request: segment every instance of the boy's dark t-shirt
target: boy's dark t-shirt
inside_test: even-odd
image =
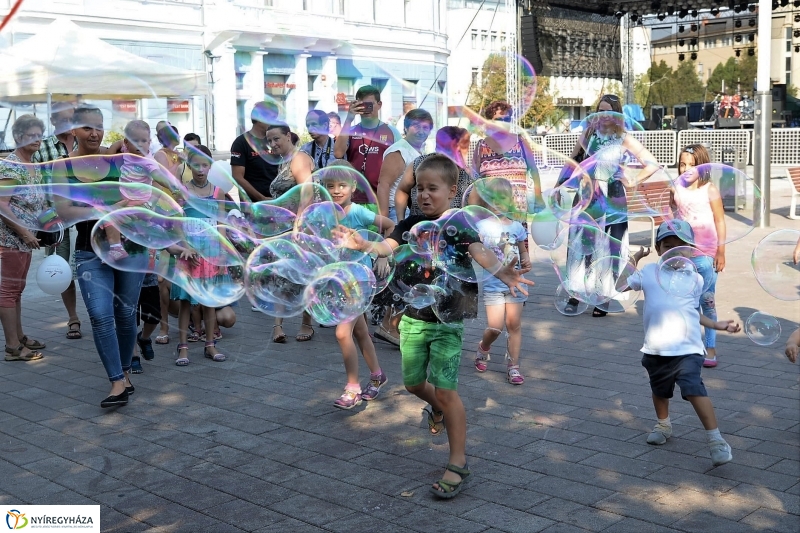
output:
[[[466,318],[476,318],[478,306],[478,283],[462,281],[452,276],[447,276],[447,285],[450,293],[438,306],[454,321],[461,321]],[[442,232],[442,236],[454,252],[447,254],[449,258],[463,268],[472,268],[472,260],[468,253],[468,248],[472,243],[481,242],[480,237],[475,231],[458,228],[458,232],[451,236]],[[418,284],[431,285],[440,276],[446,272],[441,263],[424,259],[418,263],[419,268],[409,269],[395,272],[395,277],[401,276],[405,284],[412,286]],[[432,219],[422,215],[412,215],[397,224],[389,238],[402,245],[409,242],[402,237],[417,223]],[[420,309],[407,305],[405,315],[411,318],[427,322],[441,322],[430,306]]]
[[[231,148],[231,158],[230,162],[232,166],[241,166],[245,168],[244,178],[262,195],[270,197],[270,185],[278,173],[278,166],[268,163],[265,159],[269,154],[265,140],[258,138],[247,132],[235,138]]]

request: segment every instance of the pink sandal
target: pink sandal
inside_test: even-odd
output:
[[[484,352],[481,346],[481,343],[479,342],[474,364],[477,371],[482,373],[485,372],[488,368],[487,362],[491,359],[490,353],[488,351]]]
[[[216,342],[206,342],[204,349],[204,356],[209,359],[213,360],[215,362],[222,362],[226,360],[226,356],[224,354],[220,353],[213,354],[209,354],[207,350],[208,347],[215,347]]]
[[[524,378],[519,370],[519,365],[509,365],[507,371],[507,380],[509,384],[516,385],[520,385],[524,383]]]
[[[188,366],[190,362],[188,357],[180,357],[180,351],[185,348],[188,352],[188,344],[178,344],[177,349],[178,357],[175,362],[176,366]]]

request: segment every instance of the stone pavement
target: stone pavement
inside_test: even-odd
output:
[[[598,319],[586,314],[570,319],[557,314],[552,302],[557,280],[551,271],[537,264],[534,289],[524,312],[523,387],[506,384],[501,345],[496,343],[489,373],[476,374],[471,356],[483,327],[483,318],[467,325],[459,389],[468,413],[468,455],[474,478],[462,494],[452,501],[437,501],[427,489],[440,476],[447,459],[446,436],[430,436],[421,409],[424,405],[402,388],[399,351],[379,342],[379,359],[390,380],[378,400],[344,412],[331,406],[344,385],[344,371],[332,329],[321,329],[308,344],[292,340],[299,320],[287,320],[288,344],[270,344],[271,320],[241,304],[238,321],[219,344],[229,358],[224,364],[202,359],[202,344],[191,344],[191,366],[174,367],[175,336],[133,380],[137,390],[127,407],[104,411],[98,406],[109,390],[82,304],[83,340],[65,340],[66,318],[60,300],[42,294],[32,281],[23,298],[26,332],[47,342],[46,358],[36,363],[0,363],[0,504],[101,504],[102,531],[217,532],[237,531],[284,532],[418,531],[575,533],[588,531],[627,532],[800,532],[800,392],[797,367],[783,357],[783,346],[800,313],[797,303],[775,301],[757,286],[748,263],[753,246],[770,230],[757,230],[728,248],[728,267],[718,283],[719,317],[743,321],[756,309],[780,317],[784,331],[778,344],[758,347],[743,335],[719,334],[720,365],[703,373],[723,434],[733,448],[734,462],[713,469],[701,425],[687,402],[672,402],[673,438],[661,448],[644,443],[655,419],[646,374],[639,361],[642,336],[641,301],[625,313]],[[785,217],[790,189],[773,180],[774,227],[799,227]],[[644,224],[633,225],[640,243],[647,239]]]

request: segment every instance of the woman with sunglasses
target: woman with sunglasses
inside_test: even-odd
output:
[[[503,178],[511,182],[517,218],[524,223],[528,212],[533,213],[535,198],[541,198],[541,187],[538,169],[530,148],[520,135],[512,132],[513,108],[507,102],[497,101],[492,103],[483,110],[483,115],[486,121],[483,125],[487,136],[480,140],[474,150],[472,164],[475,175],[479,178]],[[481,200],[477,191],[474,187],[470,194],[468,204],[479,205]]]
[[[584,212],[592,217],[597,224],[609,237],[606,251],[600,243],[591,254],[583,255],[573,252],[580,247],[569,247],[567,266],[569,279],[583,279],[586,268],[594,259],[608,255],[625,259],[629,256],[626,188],[634,188],[652,176],[660,168],[652,154],[636,139],[628,134],[620,100],[617,95],[607,94],[601,97],[594,114],[587,118],[588,126],[579,138],[570,158],[578,163],[592,182],[593,197]],[[631,156],[640,162],[643,167],[636,177],[629,181],[624,174],[625,164]],[[570,225],[569,237],[571,242],[581,239],[582,226]],[[614,287],[619,272],[616,265],[609,273],[611,278],[603,282],[603,287]],[[565,310],[571,314],[578,308],[579,300],[571,297]],[[607,315],[607,310],[595,306],[592,317],[601,317]],[[563,172],[557,184],[560,185],[575,173]],[[601,186],[604,182],[606,190]]]

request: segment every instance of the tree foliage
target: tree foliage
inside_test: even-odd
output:
[[[742,92],[752,93],[757,71],[757,55],[752,56],[746,55],[742,57],[737,58],[731,57],[724,63],[719,63],[712,72],[707,83],[708,92],[712,95],[718,92],[722,92],[722,81],[724,80],[726,94],[733,94],[740,85]]]

